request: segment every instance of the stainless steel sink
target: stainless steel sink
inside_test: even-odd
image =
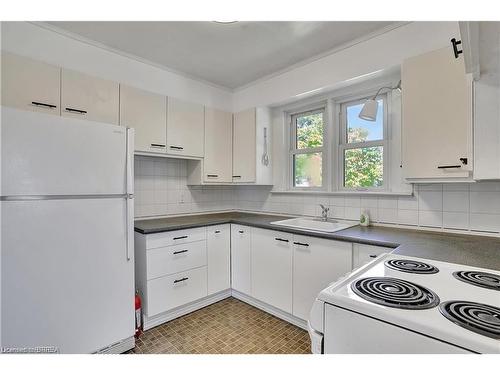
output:
[[[357,223],[351,223],[335,221],[323,221],[318,219],[302,218],[298,218],[288,219],[284,220],[271,222],[270,224],[277,225],[311,231],[331,233],[345,229],[357,225]]]

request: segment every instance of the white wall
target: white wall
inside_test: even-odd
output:
[[[195,102],[225,110],[231,110],[232,104],[232,92],[167,71],[159,68],[63,35],[28,22],[1,22],[1,49],[17,54],[103,78],[126,84],[146,90]]]
[[[354,78],[400,65],[405,58],[443,47],[449,44],[451,38],[459,36],[458,22],[413,22],[331,54],[309,63],[236,91],[233,97],[233,109],[236,111],[256,106],[280,105],[292,100],[296,100],[299,94],[315,89],[332,90]]]

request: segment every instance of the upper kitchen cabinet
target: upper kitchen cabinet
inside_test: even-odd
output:
[[[137,152],[158,153],[166,154],[166,139],[167,101],[166,97],[158,94],[152,93],[124,85],[120,85],[120,122],[123,126],[135,128],[135,149]]]
[[[464,181],[470,179],[472,168],[472,84],[471,76],[466,74],[463,56],[455,57],[454,49],[450,46],[405,60],[402,65],[402,122],[403,172],[408,181],[436,182],[443,181]]]
[[[90,76],[71,70],[62,69],[61,82],[61,115],[67,117],[80,118],[88,120],[114,124],[119,124],[119,83]]]
[[[231,156],[232,150],[232,113],[210,108],[205,108],[205,140],[204,175],[204,182],[226,182],[228,183],[232,181],[232,160]]]
[[[167,111],[167,154],[199,158],[204,157],[204,106],[199,104],[188,102],[174,98],[169,97],[167,101],[168,102]]]
[[[253,108],[233,114],[233,166],[232,181],[236,183],[250,183],[264,185],[272,185],[272,173],[270,156],[271,132],[271,121],[270,110],[267,108]]]
[[[1,90],[2,105],[32,111],[36,111],[60,115],[60,81],[61,69],[58,67],[8,53],[2,51],[1,71],[2,75]]]
[[[215,184],[223,184],[232,182],[232,114],[228,112],[206,107],[205,112],[204,160],[193,160],[188,163],[188,184],[192,185]]]

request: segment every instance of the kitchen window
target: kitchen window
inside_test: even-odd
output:
[[[339,190],[360,190],[364,191],[385,189],[387,184],[386,172],[387,136],[387,95],[377,96],[378,110],[376,121],[367,121],[359,118],[359,114],[367,98],[346,102],[340,104],[340,130],[341,140],[339,146]]]
[[[291,137],[289,157],[292,180],[291,184],[293,188],[308,190],[319,190],[323,188],[324,184],[324,176],[323,172],[324,166],[324,144],[325,122],[325,107],[309,110],[304,112],[296,113],[291,116],[291,127],[290,131]]]

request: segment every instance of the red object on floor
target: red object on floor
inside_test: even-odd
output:
[[[142,309],[142,304],[140,296],[138,291],[136,291],[135,298],[135,327],[136,327],[135,331],[135,335],[136,339],[138,337],[142,334],[143,330]]]

